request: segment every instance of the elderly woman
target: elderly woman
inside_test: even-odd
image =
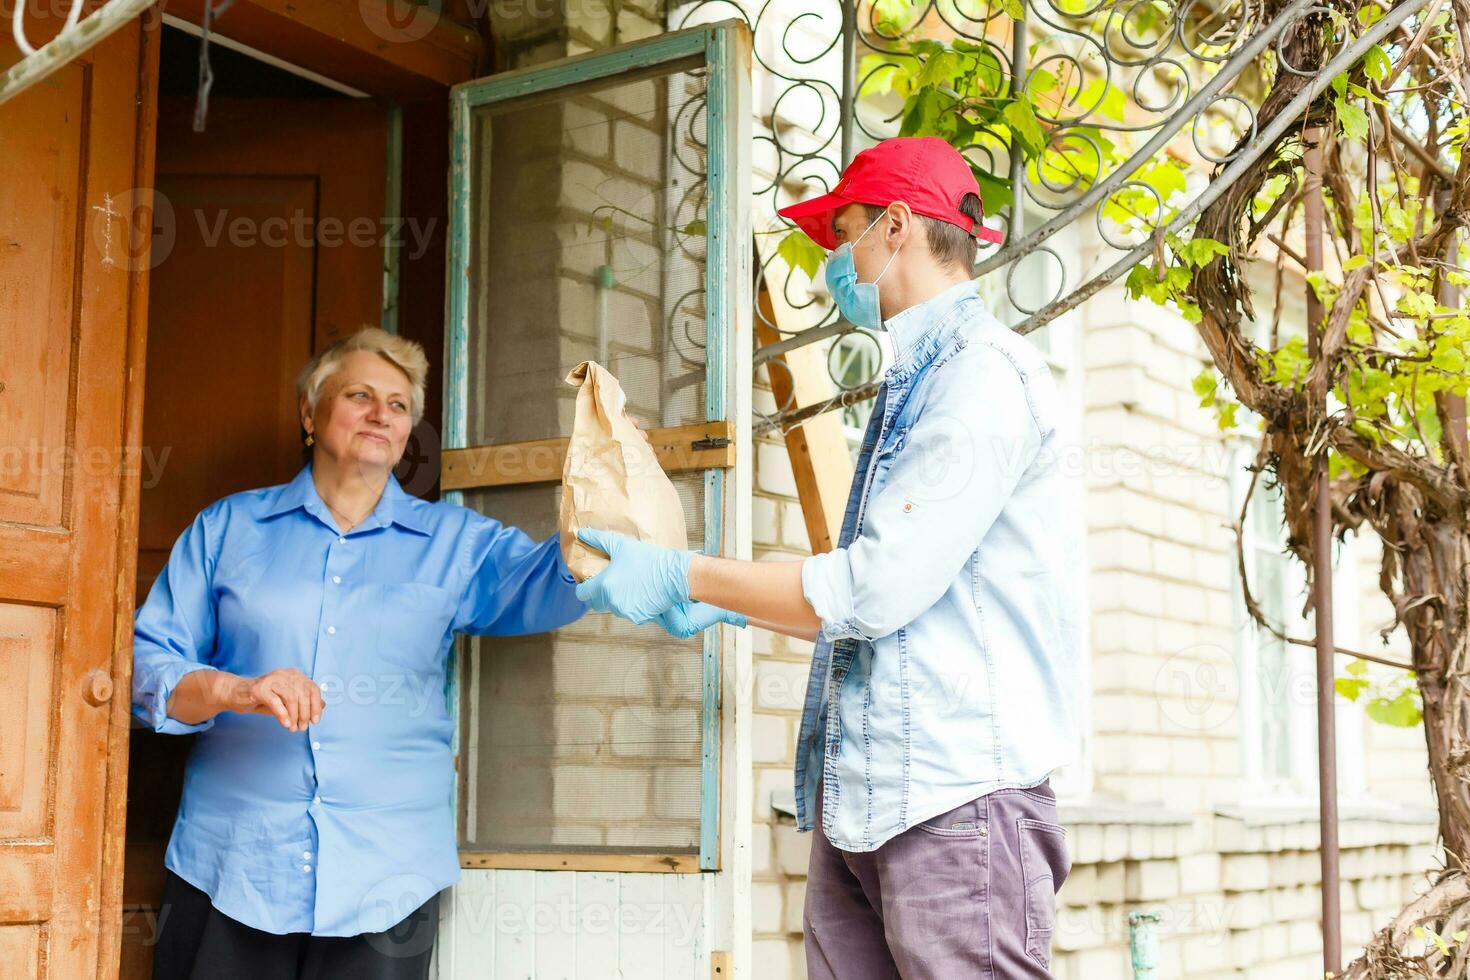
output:
[[[445,696],[447,654],[454,634],[522,634],[556,629],[585,613],[554,536],[538,544],[521,532],[465,508],[409,497],[391,473],[423,408],[427,361],[419,345],[370,327],[325,349],[302,369],[297,384],[310,463],[288,484],[234,494],[209,506],[185,529],[135,622],[133,709],[158,733],[200,732],[187,765],[183,797],[166,856],[165,916],[155,954],[154,979],[426,978],[437,922],[436,895],[459,878],[452,791],[451,726]]]

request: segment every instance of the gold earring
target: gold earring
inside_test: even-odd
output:
[[[314,439],[312,433],[307,433],[305,440],[305,445],[310,448],[314,443]]]

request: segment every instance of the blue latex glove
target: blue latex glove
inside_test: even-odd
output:
[[[686,602],[676,604],[654,619],[670,635],[679,639],[687,639],[719,623],[727,623],[743,629],[747,624],[747,619],[744,615],[702,602]]]
[[[664,548],[609,531],[583,529],[578,532],[578,539],[587,545],[608,555],[612,563],[601,572],[577,586],[575,595],[597,612],[611,612],[636,624],[646,623],[680,603],[689,602],[688,571],[694,552]]]

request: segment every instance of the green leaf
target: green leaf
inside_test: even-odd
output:
[[[1085,111],[1093,110],[1116,121],[1123,121],[1126,103],[1123,91],[1116,86],[1110,85],[1106,79],[1098,78],[1087,83],[1080,91],[1079,100]]]
[[[1365,55],[1362,62],[1365,75],[1372,80],[1380,82],[1386,79],[1391,70],[1390,60],[1384,49],[1378,44],[1374,44]]]
[[[913,65],[890,56],[874,53],[870,53],[863,56],[859,64],[858,76],[862,83],[861,94],[867,96],[882,96],[894,91],[897,84],[901,82],[899,93],[906,95],[911,82],[909,78],[909,70]]]
[[[874,0],[872,9],[875,23],[884,34],[891,36],[902,34],[904,27],[913,16],[913,7],[912,0]]]
[[[1230,251],[1229,245],[1207,238],[1200,237],[1192,239],[1178,248],[1176,252],[1182,260],[1192,267],[1200,267],[1207,264],[1219,255],[1228,255]]]
[[[1046,144],[1046,137],[1030,104],[1024,101],[1017,100],[1006,105],[1002,113],[1003,118],[1014,134],[1021,142],[1028,156],[1037,156]]]
[[[900,136],[916,136],[933,135],[940,114],[942,97],[937,89],[930,87],[922,89],[908,100],[900,127]]]
[[[1010,180],[992,174],[982,168],[971,165],[980,189],[983,211],[987,215],[997,214],[1012,205],[1014,198]]]
[[[1361,254],[1350,256],[1350,257],[1342,263],[1342,270],[1346,272],[1361,268],[1367,265],[1369,261],[1368,256]]]
[[[987,47],[976,54],[975,82],[979,94],[992,96],[1001,94],[1005,91],[1008,84],[1005,72],[996,53]]]
[[[950,86],[964,71],[964,64],[961,56],[951,51],[942,51],[925,60],[916,80],[917,86]]]
[[[1191,386],[1194,394],[1202,399],[1208,399],[1211,403],[1214,398],[1217,386],[1217,375],[1214,368],[1208,366],[1192,379]],[[1208,405],[1207,401],[1202,401],[1201,405]]]
[[[1461,348],[1454,346],[1441,346],[1435,353],[1432,360],[1433,366],[1451,374],[1459,374],[1464,370],[1466,363],[1465,351]]]
[[[1368,665],[1367,661],[1360,659],[1354,659],[1344,668],[1346,673],[1355,677],[1362,677],[1366,675],[1368,670]]]
[[[1334,681],[1335,690],[1341,696],[1350,701],[1356,701],[1364,689],[1369,685],[1368,681],[1355,678],[1337,677]]]
[[[810,278],[814,278],[817,270],[826,257],[826,250],[816,243],[804,232],[799,229],[792,229],[777,245],[777,255],[791,267],[801,269]]]
[[[1367,137],[1369,130],[1369,123],[1367,113],[1359,106],[1342,98],[1336,98],[1334,103],[1344,136],[1351,140],[1362,140]]]
[[[1155,165],[1141,171],[1136,178],[1159,193],[1160,200],[1166,204],[1175,193],[1183,193],[1188,189],[1184,171],[1171,160],[1166,158]]]
[[[1394,698],[1376,697],[1369,700],[1365,706],[1365,713],[1372,720],[1395,727],[1413,727],[1421,721],[1422,715],[1412,689],[1405,688]]]
[[[1375,4],[1369,3],[1359,8],[1357,12],[1357,18],[1364,27],[1370,27],[1384,16],[1384,10]]]
[[[1378,105],[1387,105],[1386,101],[1365,87],[1357,84],[1349,84],[1348,89],[1349,95],[1359,97]]]
[[[1437,305],[1433,297],[1426,291],[1410,289],[1405,291],[1398,299],[1397,306],[1397,311],[1405,316],[1418,319],[1425,319],[1435,312]]]
[[[695,219],[677,230],[685,236],[704,237],[707,233],[706,222],[702,219]]]
[[[1037,68],[1032,70],[1027,80],[1026,88],[1029,95],[1034,96],[1044,94],[1057,88],[1059,84],[1057,77],[1051,72],[1041,68]]]

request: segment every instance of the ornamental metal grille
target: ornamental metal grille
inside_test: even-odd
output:
[[[1006,232],[1004,245],[982,247],[974,274],[1003,276],[1007,301],[1025,316],[1014,328],[1024,333],[1038,329],[1125,275],[1216,200],[1336,76],[1422,6],[1425,0],[1403,2],[1335,54],[1308,86],[1261,131],[1255,111],[1274,76],[1303,73],[1282,54],[1292,24],[1329,11],[1314,0],[1186,2],[1175,0],[821,0],[800,4],[696,0],[670,9],[671,29],[737,16],[749,23],[755,40],[756,102],[760,116],[755,153],[758,217],[833,184],[855,150],[900,132],[904,107],[891,82],[955,50],[977,52],[1011,94],[1040,91],[1051,97],[1036,99],[1035,118],[1054,154],[1029,162],[1013,150],[1014,128],[981,125],[962,149],[981,175],[982,190],[997,190],[1007,203],[987,220]],[[812,324],[756,351],[756,366],[793,347],[862,333],[840,319],[809,274],[769,258],[760,263],[758,286],[782,291],[789,306],[809,311]],[[878,358],[835,356],[828,361],[836,396],[816,406],[785,405],[757,420],[756,432],[786,427],[808,417],[870,398],[876,393]],[[1092,221],[1103,248],[1074,275],[1051,243],[1063,228]],[[1160,181],[1148,171],[1171,153],[1214,167],[1209,180]],[[775,219],[758,234],[788,235],[791,228]],[[1052,295],[1035,296],[1038,279],[1048,282]]]

